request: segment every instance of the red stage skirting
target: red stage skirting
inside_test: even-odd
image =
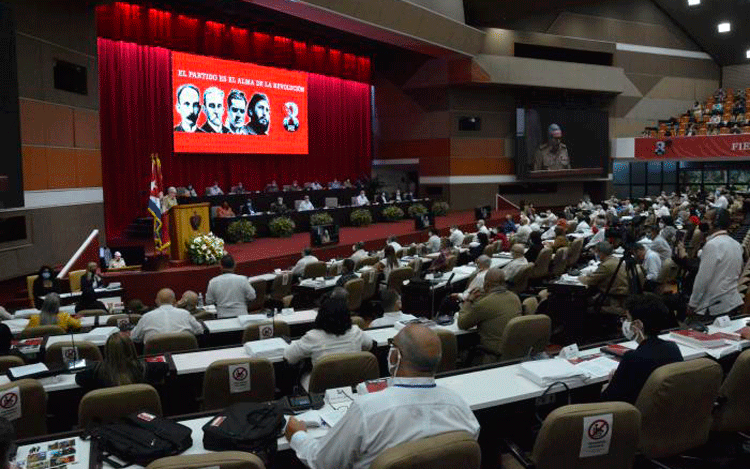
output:
[[[175,266],[156,272],[125,272],[114,274],[105,274],[105,282],[121,282],[125,292],[125,299],[139,298],[147,304],[151,304],[159,289],[166,287],[173,288],[179,297],[186,289],[204,293],[209,280],[220,273],[220,268],[216,266],[206,267],[190,265],[186,266]],[[263,238],[247,244],[227,245],[226,250],[234,256],[237,263],[236,273],[251,276],[271,272],[277,268],[291,268],[299,258],[301,250],[309,244],[309,233],[298,233],[289,238]],[[314,255],[324,261],[336,257],[348,257],[352,252],[352,245],[359,241],[364,241],[366,250],[378,250],[383,248],[386,238],[392,235],[398,236],[399,243],[403,245],[427,241],[427,232],[414,231],[414,220],[404,220],[396,223],[382,223],[363,228],[341,227],[340,232],[340,243],[336,246],[314,249]],[[473,211],[467,211],[436,218],[436,225],[441,235],[447,235],[449,226],[457,225],[465,232],[476,231]],[[491,219],[487,221],[487,226],[497,226],[509,212],[515,215],[518,211],[494,211]]]

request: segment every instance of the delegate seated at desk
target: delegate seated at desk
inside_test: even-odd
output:
[[[142,341],[146,344],[153,335],[160,334],[182,332],[190,332],[197,335],[204,332],[203,325],[196,320],[188,311],[181,309],[175,307],[176,299],[174,291],[168,288],[164,288],[158,292],[155,302],[157,306],[157,308],[143,315],[136,326],[131,332],[130,337],[135,341]]]
[[[306,265],[315,262],[319,262],[318,258],[312,255],[312,250],[310,247],[306,247],[302,252],[302,256],[297,262],[293,268],[292,271],[293,276],[300,277],[302,276],[305,270]]]
[[[579,277],[579,281],[586,286],[597,288],[601,294],[608,294],[614,298],[624,298],[629,292],[629,284],[627,272],[625,264],[620,265],[620,259],[612,256],[613,248],[609,242],[603,241],[594,248],[595,256],[601,262],[593,273]],[[614,275],[615,279],[610,286],[610,281]]]
[[[374,320],[370,323],[369,328],[381,327],[394,325],[397,321],[407,321],[415,319],[417,318],[411,314],[406,314],[401,311],[402,307],[401,298],[397,291],[392,289],[388,289],[381,292],[381,303],[383,310],[383,316]]]
[[[65,332],[72,330],[79,330],[81,327],[81,321],[72,317],[68,313],[59,311],[60,305],[60,299],[58,293],[48,293],[44,298],[43,302],[40,309],[40,313],[31,316],[25,329],[28,329],[39,326],[53,325],[58,326]]]
[[[635,340],[638,344],[637,348],[624,354],[608,385],[602,393],[602,401],[621,401],[635,404],[639,394],[652,372],[658,367],[683,360],[680,350],[674,342],[662,340],[658,336],[660,331],[669,325],[669,311],[663,302],[657,295],[648,293],[631,297],[626,303],[627,319],[623,324],[623,334],[627,340]]]
[[[355,400],[338,423],[322,438],[312,438],[307,433],[305,424],[292,417],[287,424],[285,434],[297,456],[305,465],[312,469],[349,468],[362,469],[369,467],[374,459],[385,450],[402,443],[453,431],[465,431],[478,438],[480,427],[476,418],[467,404],[458,394],[435,383],[434,376],[441,357],[441,343],[436,333],[421,325],[408,325],[395,336],[388,358],[389,371],[393,378],[392,385],[383,391],[365,395]]]
[[[61,289],[60,282],[52,268],[44,264],[39,270],[36,278],[33,283],[32,287],[35,307],[40,309],[44,297],[49,293],[61,293]]]

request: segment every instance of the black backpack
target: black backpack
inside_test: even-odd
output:
[[[254,453],[267,463],[271,463],[277,449],[277,440],[284,428],[285,422],[281,407],[275,402],[254,403],[244,402],[231,405],[203,426],[203,444],[206,449],[214,451],[221,451],[236,450]]]
[[[183,452],[192,446],[191,429],[183,425],[146,412],[142,412],[129,415],[119,422],[101,425],[89,431],[89,436],[96,441],[98,450],[102,453],[107,453],[120,459],[128,465],[135,464],[145,466],[158,459],[179,454]],[[104,456],[102,458],[115,467],[125,467]]]

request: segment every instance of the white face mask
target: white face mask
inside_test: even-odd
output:
[[[388,364],[389,374],[395,377],[398,371],[398,368],[400,364],[401,359],[401,355],[399,351],[396,347],[391,346],[388,356]],[[391,357],[394,352],[397,354],[396,362],[392,364]]]

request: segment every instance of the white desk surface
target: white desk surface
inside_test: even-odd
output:
[[[210,333],[218,333],[238,331],[244,330],[248,323],[244,325],[237,317],[204,321]],[[316,310],[299,310],[289,314],[279,314],[275,316],[275,319],[285,322],[290,325],[305,324],[314,322],[317,312]],[[272,318],[265,318],[256,322],[261,322],[270,321]]]

